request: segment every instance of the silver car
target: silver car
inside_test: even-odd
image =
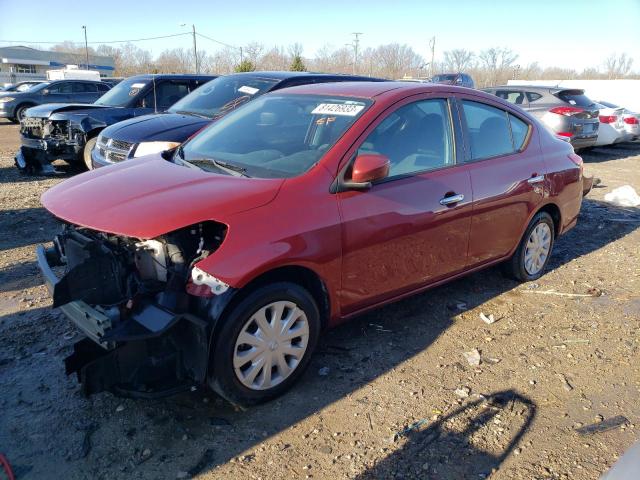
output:
[[[537,117],[558,136],[562,137],[571,143],[575,150],[595,146],[598,137],[599,123],[599,111],[596,103],[584,95],[584,90],[555,87],[528,86],[514,86],[510,85],[482,89],[486,92],[493,94],[518,106]]]

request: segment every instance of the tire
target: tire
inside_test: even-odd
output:
[[[318,340],[320,329],[320,317],[317,305],[310,293],[299,285],[287,282],[279,282],[258,287],[225,313],[222,327],[214,340],[214,352],[210,355],[209,376],[208,380],[211,388],[233,404],[246,407],[266,402],[282,394],[290,388],[302,374],[308,365]],[[293,337],[288,340],[275,337],[276,333],[264,334],[256,322],[254,315],[265,312],[264,318],[273,322],[278,313],[279,306],[283,306],[281,317],[296,319],[291,322],[292,330],[287,329],[288,336],[300,333],[300,337]],[[294,355],[283,354],[281,349],[296,350],[304,346],[304,351],[300,350]],[[255,343],[256,339],[265,335],[267,341]],[[263,365],[271,365],[268,376],[265,368],[261,367],[261,360]],[[243,342],[239,338],[242,333],[242,339],[251,339],[252,345]],[[291,306],[297,307],[297,312]]]
[[[30,104],[25,105],[19,105],[15,112],[15,123],[20,123],[24,117],[27,109],[32,107],[34,105],[28,105]]]
[[[525,282],[536,280],[542,276],[553,250],[555,235],[555,227],[552,217],[546,212],[539,212],[533,217],[522,238],[514,254],[504,265],[505,273],[510,277],[520,281]],[[545,234],[544,239],[548,234],[548,239],[542,243],[548,246],[544,260],[537,262],[533,265],[527,261],[528,245],[533,239],[533,232],[537,229],[541,232]],[[544,251],[544,248],[539,249],[535,247],[535,243],[530,246],[530,251],[532,251],[532,257],[536,258],[535,251],[539,252]]]
[[[85,166],[89,170],[93,170],[93,167],[91,157],[91,152],[96,144],[97,140],[97,135],[87,140],[84,147],[83,152],[83,158]]]

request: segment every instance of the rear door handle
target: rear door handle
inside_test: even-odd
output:
[[[544,182],[545,178],[544,179],[544,175],[536,175],[538,176],[534,176],[527,180],[528,183],[531,184],[535,184]]]
[[[440,204],[445,206],[450,205],[457,203],[458,203],[464,200],[464,195],[462,194],[456,194],[458,195],[453,195],[442,198],[439,202]]]

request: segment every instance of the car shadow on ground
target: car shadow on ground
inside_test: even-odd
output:
[[[0,224],[2,227],[0,230],[0,251],[4,251],[29,245],[41,242],[50,242],[58,229],[59,222],[42,207],[30,208],[13,209],[0,211]]]
[[[126,421],[106,421],[103,417],[93,435],[95,447],[85,457],[73,460],[72,471],[93,472],[91,464],[104,456],[119,458],[119,473],[155,477],[165,475],[168,461],[193,476],[223,464],[258,445],[267,438],[296,426],[307,417],[327,415],[336,402],[351,398],[374,416],[376,403],[368,393],[371,382],[397,369],[405,368],[403,364],[412,357],[428,350],[435,340],[452,325],[461,301],[470,310],[520,285],[501,276],[498,268],[491,268],[421,294],[374,310],[328,332],[323,338],[308,370],[297,386],[280,399],[245,411],[238,411],[222,401],[204,402],[212,394],[195,392],[157,400],[131,400],[128,410],[136,412]],[[456,430],[445,429],[444,420],[406,434],[406,445],[362,475],[361,479],[394,477],[393,473],[422,469],[425,478],[466,478],[480,468],[485,473],[497,467],[517,443],[522,433],[516,433],[500,452],[473,445],[469,438],[482,434],[482,428],[492,417],[491,405],[503,398],[514,399],[532,413],[523,416],[522,432],[526,431],[535,410],[528,400],[511,391],[491,394],[489,401],[467,403],[461,411],[449,415],[470,419],[467,427]],[[621,208],[586,198],[577,227],[558,240],[550,268],[555,269],[572,260],[601,248],[639,228],[640,209]],[[46,350],[48,372],[61,387],[51,387],[52,404],[56,404],[55,394],[66,395],[62,358],[70,353],[74,338],[54,349]],[[97,403],[84,402],[72,407],[77,423],[95,425]],[[35,314],[30,342],[35,346],[46,345],[51,332],[38,327],[38,317],[48,318],[46,307]],[[419,380],[427,390],[432,386],[451,388],[443,371],[422,371]],[[166,452],[140,464],[131,461],[131,448],[142,441],[153,450]],[[27,263],[11,268],[9,286],[24,288],[14,277],[32,276],[33,264]],[[47,429],[55,432],[67,419],[48,411],[37,414]],[[36,454],[44,445],[12,445],[9,452],[15,456],[20,452]],[[58,338],[73,327],[57,313],[54,323]],[[112,411],[119,400],[102,393],[94,401]],[[19,318],[30,318],[28,313],[0,316],[0,325],[8,326]],[[431,409],[421,412],[407,412],[407,424],[411,424],[416,415],[427,417]],[[25,387],[22,381],[8,386],[7,396],[18,394],[12,390]],[[191,439],[177,442],[176,432],[187,432]],[[457,462],[449,453],[453,448],[465,460]],[[6,352],[7,357],[16,357],[14,349],[9,342]],[[461,361],[456,368],[470,371],[474,368]],[[33,216],[42,219],[47,214],[36,208]],[[114,446],[112,438],[123,439]],[[23,362],[20,369],[29,368]]]
[[[529,399],[510,389],[477,398],[423,426],[418,421],[394,437],[394,441],[405,442],[400,448],[355,478],[361,480],[414,478],[448,480],[456,480],[464,478],[485,478],[498,469],[504,460],[509,456],[533,422],[536,412],[535,404]],[[509,424],[500,420],[500,417],[517,417],[517,421]]]
[[[55,178],[64,179],[69,178],[84,171],[82,168],[61,161],[57,161],[53,164],[58,173],[51,175],[29,174],[21,173],[16,166],[2,167],[0,169],[0,183],[28,183]]]
[[[606,162],[612,160],[618,160],[639,155],[640,153],[640,142],[627,142],[618,144],[599,147],[594,147],[577,152],[583,159],[584,163],[597,163]]]

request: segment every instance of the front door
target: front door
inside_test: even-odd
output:
[[[436,281],[463,269],[465,265],[471,212],[472,193],[467,166],[456,163],[454,130],[449,99],[427,98],[417,101],[405,102],[380,119],[359,147],[358,153],[378,153],[387,156],[392,163],[388,178],[374,184],[368,191],[348,191],[339,194],[339,206],[342,217],[343,257],[341,302],[342,312],[346,314]]]

